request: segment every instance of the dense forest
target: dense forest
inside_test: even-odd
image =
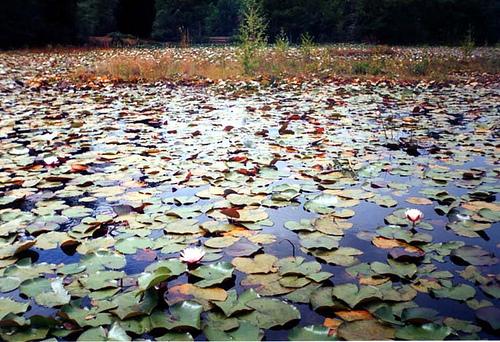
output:
[[[318,42],[362,42],[392,44],[460,44],[468,34],[478,45],[497,44],[499,36],[500,1],[496,0],[262,0],[262,6],[268,25],[268,37],[271,42],[281,31],[285,33],[291,41],[297,42],[302,34],[307,32]],[[0,5],[0,47],[7,48],[11,47],[42,46],[49,44],[82,44],[91,36],[102,36],[115,31],[157,41],[179,41],[181,35],[188,33],[192,43],[203,42],[210,36],[233,36],[237,34],[243,0],[23,0],[3,1]]]

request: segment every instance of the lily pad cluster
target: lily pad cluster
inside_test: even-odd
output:
[[[1,73],[0,168],[0,337],[4,341],[63,340],[93,341],[164,340],[251,340],[272,339],[309,340],[424,340],[496,338],[499,333],[498,225],[500,208],[498,203],[497,84],[415,85],[353,80],[348,82],[300,82],[265,88],[258,83],[216,84],[201,88],[165,84],[91,85],[66,91],[53,87],[32,89],[13,82]],[[180,254],[191,246],[202,249],[192,263],[181,262]],[[23,67],[2,53],[14,75],[24,76]],[[424,213],[418,221],[411,222],[405,213],[412,207]],[[86,60],[78,52],[72,58]]]

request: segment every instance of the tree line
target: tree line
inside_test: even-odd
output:
[[[298,42],[303,34],[308,33],[317,43],[336,42],[362,42],[392,44],[459,44],[467,37],[471,37],[477,45],[498,44],[500,28],[500,1],[496,0],[261,0],[262,12],[267,23],[267,37],[271,43],[282,31],[291,42]],[[187,35],[192,43],[204,42],[209,36],[236,36],[242,16],[241,10],[246,0],[24,0],[3,1],[0,5],[0,47],[43,46],[49,44],[82,44],[91,36],[102,36],[115,31],[157,41],[178,41]]]

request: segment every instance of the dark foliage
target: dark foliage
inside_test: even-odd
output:
[[[496,0],[262,0],[265,14],[268,21],[268,36],[272,39],[283,30],[292,42],[298,42],[302,33],[308,33],[318,42],[366,42],[392,44],[460,44],[469,34],[478,45],[498,43],[500,28],[498,18],[500,14],[500,1]],[[127,34],[164,41],[178,41],[188,33],[190,41],[199,42],[210,36],[235,36],[241,18],[240,11],[243,0],[45,0],[3,1],[0,5],[0,47],[42,46],[49,44],[76,44],[84,42],[89,36],[99,36],[118,31]]]

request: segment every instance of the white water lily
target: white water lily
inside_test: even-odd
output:
[[[200,247],[189,247],[180,252],[180,260],[189,264],[193,264],[197,263],[204,257],[205,253],[204,249]]]
[[[416,209],[407,209],[405,213],[407,219],[413,223],[413,225],[414,225],[419,222],[423,219],[424,215],[420,210]]]
[[[50,156],[43,159],[43,160],[46,165],[54,165],[58,163],[59,161],[60,160],[56,157],[54,156]]]

